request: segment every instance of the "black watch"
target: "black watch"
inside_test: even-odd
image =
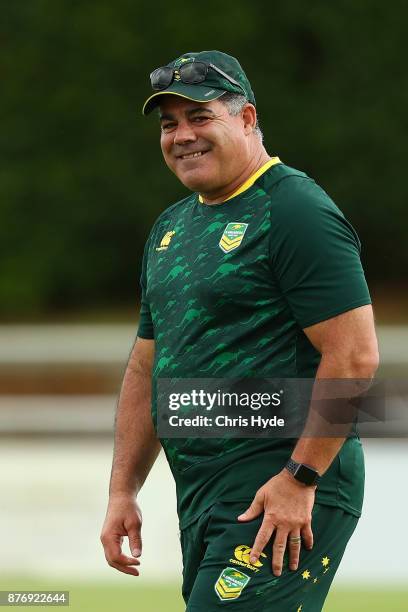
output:
[[[304,484],[309,486],[316,485],[319,479],[319,473],[313,468],[305,464],[295,462],[293,459],[289,459],[289,460],[285,467],[292,474],[295,479]]]

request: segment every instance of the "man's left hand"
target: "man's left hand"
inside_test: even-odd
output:
[[[314,503],[316,486],[307,486],[295,480],[287,470],[283,469],[280,473],[273,477],[258,490],[250,507],[237,518],[240,522],[249,521],[264,513],[263,521],[255,539],[251,552],[250,559],[251,564],[256,563],[261,553],[275,531],[275,539],[273,547],[272,569],[275,576],[281,576],[284,555],[287,545],[289,549],[289,568],[295,571],[298,567],[302,538],[306,548],[311,549],[313,545],[313,535],[311,527],[312,511]]]

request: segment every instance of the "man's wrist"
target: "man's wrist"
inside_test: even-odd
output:
[[[305,489],[309,488],[308,486],[296,480],[290,472],[285,468],[283,468],[280,474],[287,482],[295,486],[300,489]]]
[[[138,490],[131,489],[133,490],[111,490],[109,493],[109,500],[113,500],[121,498],[125,499],[127,498],[132,499],[136,499],[138,492]]]

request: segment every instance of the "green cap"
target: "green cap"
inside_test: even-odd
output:
[[[212,64],[239,83],[239,86],[231,82],[213,69],[209,68],[206,78],[203,82],[196,84],[188,84],[184,83],[180,80],[174,79],[170,85],[163,90],[158,91],[152,94],[145,102],[142,111],[144,115],[149,114],[160,102],[160,96],[167,94],[172,94],[180,97],[199,102],[207,102],[218,98],[227,92],[235,93],[245,95],[248,101],[255,105],[255,97],[244,71],[236,58],[222,52],[214,50],[213,51],[189,52],[184,54],[166,65],[176,70],[182,65],[187,62],[204,62],[208,64]]]

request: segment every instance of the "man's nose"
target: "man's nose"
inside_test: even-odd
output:
[[[174,137],[174,144],[184,144],[188,142],[196,141],[197,137],[193,128],[187,121],[180,121],[177,126],[177,128]]]

